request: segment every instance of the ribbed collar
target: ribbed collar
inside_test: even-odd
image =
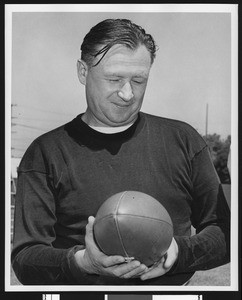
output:
[[[70,136],[79,144],[82,146],[85,146],[95,151],[104,149],[108,150],[112,154],[117,154],[123,143],[124,143],[137,135],[143,127],[144,123],[144,116],[139,112],[138,117],[132,126],[125,130],[121,132],[111,134],[107,134],[99,132],[93,129],[85,123],[82,119],[82,114],[78,115],[75,119],[65,125],[65,129]]]

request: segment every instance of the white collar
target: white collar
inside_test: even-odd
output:
[[[127,125],[116,127],[110,127],[106,126],[108,127],[103,126],[99,127],[100,126],[92,126],[90,125],[88,126],[95,130],[99,132],[107,134],[111,134],[120,132],[124,131],[133,125],[133,123]]]

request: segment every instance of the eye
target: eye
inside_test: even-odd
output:
[[[136,84],[140,84],[145,83],[143,81],[135,80],[131,80]]]
[[[117,79],[109,79],[110,82],[119,82],[121,80]]]
[[[117,83],[121,81],[121,78],[117,76],[111,76],[106,78],[108,82],[113,83]]]
[[[139,84],[137,85],[141,84],[144,84],[146,81],[146,79],[141,77],[136,77],[135,79],[135,76],[132,80],[132,82],[135,84]]]

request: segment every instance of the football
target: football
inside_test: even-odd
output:
[[[161,259],[168,249],[171,243],[173,236],[173,225],[169,214],[163,205],[151,196],[141,192],[135,191],[125,191],[116,194],[107,199],[100,207],[96,215],[94,225],[94,237],[97,244],[101,251],[107,255],[120,255],[125,257],[127,261],[135,259],[149,267]]]

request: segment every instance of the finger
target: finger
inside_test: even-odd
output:
[[[140,275],[144,273],[148,268],[143,264],[140,265],[140,266],[127,273],[122,276],[123,278],[127,279],[129,278],[140,277]]]
[[[114,271],[113,269],[115,275],[119,277],[123,277],[124,275],[129,273],[130,272],[131,272],[137,268],[141,265],[139,261],[134,260],[134,261],[128,263],[124,263],[118,266],[114,267]]]
[[[88,222],[86,226],[86,235],[93,236],[93,226],[95,218],[92,216],[91,215],[88,219]]]
[[[87,225],[90,231],[91,230],[93,229],[93,226],[95,219],[93,216],[89,216],[91,217],[88,217],[88,221]]]
[[[168,250],[166,254],[165,255],[166,258],[164,264],[164,268],[169,269],[171,268],[177,259],[178,255],[178,247],[176,242],[174,238],[173,239],[171,245]]]
[[[164,264],[164,268],[166,269],[170,269],[174,263],[176,259],[176,258],[172,253],[170,254],[165,256],[166,258]]]
[[[145,273],[140,276],[141,280],[146,280],[158,277],[164,275],[166,272],[166,270],[161,267],[157,267],[153,269],[152,270]]]
[[[104,253],[103,256],[103,260],[102,264],[104,268],[110,267],[124,263],[125,263],[125,258],[121,256],[115,255],[117,256],[106,256]]]
[[[90,223],[94,223],[95,219],[95,217],[93,216],[89,216],[88,219],[89,224]]]
[[[145,280],[154,278],[160,276],[164,275],[166,272],[167,271],[163,268],[163,264],[165,259],[166,258],[162,257],[159,263],[160,264],[156,264],[152,266],[152,267],[148,269],[149,270],[140,276],[141,280]]]
[[[86,226],[86,233],[85,237],[86,247],[93,248],[90,250],[97,250],[98,248],[94,240],[93,226],[95,219],[93,216],[91,216],[88,218],[88,222]]]

